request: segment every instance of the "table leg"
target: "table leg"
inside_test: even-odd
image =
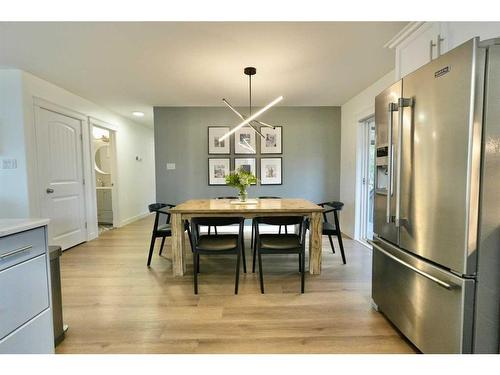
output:
[[[181,215],[177,213],[173,213],[171,217],[172,239],[172,259],[173,263],[172,267],[174,276],[182,276],[186,270],[186,266],[184,256],[184,224]]]
[[[309,268],[310,274],[321,274],[322,247],[322,231],[321,212],[313,212],[311,216],[310,230],[309,249]]]

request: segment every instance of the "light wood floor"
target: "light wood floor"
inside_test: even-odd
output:
[[[218,257],[202,258],[199,295],[193,295],[191,257],[188,258],[188,273],[183,277],[173,278],[170,261],[155,250],[151,268],[145,267],[153,218],[149,217],[119,229],[104,232],[99,238],[66,251],[61,259],[64,322],[70,326],[65,339],[56,349],[56,353],[414,353],[415,349],[397,333],[384,317],[370,307],[371,252],[355,241],[345,240],[347,265],[342,265],[339,253],[332,254],[326,236],[324,240],[322,275],[316,276],[306,275],[306,294],[300,295],[299,288],[298,262],[294,256],[266,256],[263,261],[266,295],[260,295],[257,274],[251,274],[251,257],[247,249],[248,274],[241,274],[239,295],[233,295],[235,257]],[[165,255],[169,255],[169,243],[167,239]]]

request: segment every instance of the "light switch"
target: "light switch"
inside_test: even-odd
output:
[[[167,170],[175,170],[176,168],[176,167],[175,163],[167,163]]]
[[[1,169],[16,169],[17,167],[17,159],[2,159],[0,165]]]

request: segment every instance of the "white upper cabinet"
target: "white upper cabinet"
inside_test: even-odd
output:
[[[450,50],[470,39],[477,36],[484,40],[496,37],[500,37],[500,22],[411,22],[405,28],[386,44],[386,47],[396,49],[395,73],[397,80],[412,72],[433,59]]]

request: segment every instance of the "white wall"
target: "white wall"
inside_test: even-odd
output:
[[[17,162],[17,169],[0,169],[0,217],[5,217],[17,218],[29,216],[28,190],[23,121],[22,100],[22,73],[18,70],[0,70],[0,163],[2,159],[15,159]]]
[[[16,143],[25,147],[24,156],[20,156],[19,160],[26,160],[17,171],[21,173],[24,169],[29,189],[24,194],[23,200],[29,201],[29,208],[28,212],[20,210],[22,214],[15,210],[8,211],[10,217],[31,216],[35,217],[40,215],[38,200],[39,189],[37,182],[36,157],[36,145],[34,135],[35,124],[34,119],[34,98],[40,98],[67,109],[95,118],[112,125],[116,131],[117,174],[116,179],[118,188],[119,222],[121,226],[147,213],[147,205],[155,200],[154,152],[154,139],[153,129],[133,122],[96,104],[57,86],[25,72],[13,70],[8,72],[16,72],[16,76],[19,92],[22,97],[22,110],[20,115],[15,108],[19,108],[19,99],[10,110],[11,116],[16,116],[16,122],[11,122],[8,133],[3,130],[0,134],[3,138],[4,134],[16,133]],[[18,133],[24,131],[24,146]],[[9,197],[12,202],[18,201],[22,197]],[[0,80],[0,87],[4,87],[8,80]],[[0,157],[7,157],[5,152],[0,149]],[[136,161],[136,156],[140,157],[142,161]],[[19,117],[23,118],[20,125]],[[15,179],[21,181],[20,176]],[[2,212],[3,218],[7,216]],[[0,92],[0,98],[4,97]],[[3,175],[7,171],[1,171]]]
[[[341,110],[341,158],[340,199],[345,205],[343,210],[340,216],[342,232],[353,238],[358,239],[359,237],[358,229],[355,224],[358,210],[356,199],[361,188],[357,182],[357,175],[359,172],[359,161],[357,157],[358,152],[359,132],[360,128],[359,121],[375,113],[375,96],[394,82],[394,71],[391,71],[370,86],[342,105]]]

